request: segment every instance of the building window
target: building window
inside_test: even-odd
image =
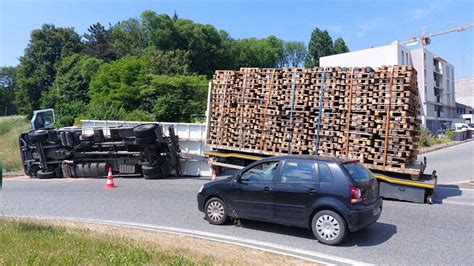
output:
[[[424,88],[425,96],[426,98],[427,90],[427,86],[425,84]]]
[[[406,58],[406,64],[409,65],[408,54],[408,53],[405,54]]]
[[[405,59],[404,55],[404,51],[401,51],[402,63],[403,66],[404,64],[404,57]]]
[[[426,69],[424,69],[424,76],[426,79]]]

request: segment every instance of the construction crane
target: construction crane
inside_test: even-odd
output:
[[[398,43],[408,45],[412,44],[415,45],[420,41],[424,49],[425,47],[431,43],[431,38],[433,37],[442,35],[454,32],[461,32],[474,27],[474,23],[473,23],[458,27],[456,27],[442,31],[428,34],[424,34],[420,37],[414,37],[408,40],[400,42]]]

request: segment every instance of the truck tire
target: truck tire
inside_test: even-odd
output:
[[[156,140],[156,136],[154,135],[146,137],[136,137],[135,139],[135,143],[138,145],[146,145],[154,143]]]
[[[48,131],[46,130],[35,130],[28,133],[29,140],[32,142],[42,142],[48,139]]]
[[[46,172],[42,170],[38,170],[40,171],[37,171],[36,176],[37,174],[37,178],[42,179],[55,178],[56,176],[54,172],[50,172],[46,171]]]
[[[155,132],[156,124],[141,124],[143,125],[139,125],[133,128],[133,133],[136,138],[144,138],[154,136],[156,140]]]
[[[164,177],[162,173],[161,166],[144,166],[146,165],[142,166],[142,172],[145,179],[163,179]]]

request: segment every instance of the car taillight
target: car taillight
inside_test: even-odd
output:
[[[351,199],[351,203],[355,203],[360,202],[362,201],[361,194],[361,192],[359,188],[355,187],[352,186],[350,189]]]

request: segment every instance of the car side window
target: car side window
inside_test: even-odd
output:
[[[276,161],[272,161],[274,162],[267,162],[256,165],[248,170],[242,174],[240,180],[246,182],[267,182],[272,181],[276,173],[276,171],[278,167],[278,162]]]
[[[301,183],[316,182],[316,177],[314,168],[313,163],[309,162],[299,161],[287,161],[284,165],[282,171],[280,182],[283,183]]]
[[[319,173],[319,178],[320,182],[332,182],[333,180],[333,176],[331,171],[329,167],[326,163],[318,163]]]

